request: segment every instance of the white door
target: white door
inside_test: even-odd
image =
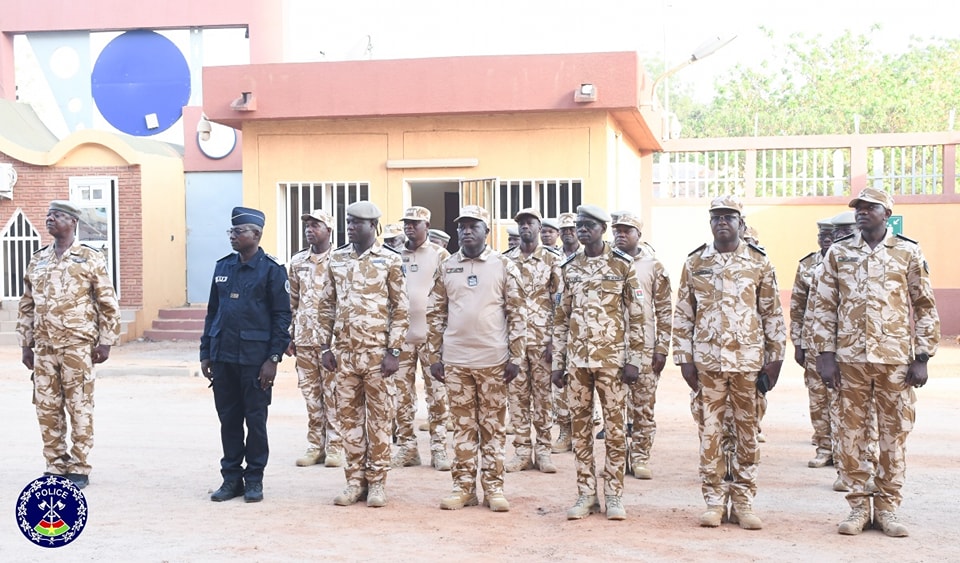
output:
[[[83,244],[102,250],[107,260],[107,268],[115,289],[119,289],[116,232],[116,223],[114,215],[117,181],[115,177],[72,177],[70,181],[70,201],[80,209],[81,215],[78,225],[77,241]]]

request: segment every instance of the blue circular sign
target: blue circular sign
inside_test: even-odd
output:
[[[57,475],[46,475],[33,481],[24,488],[17,500],[16,518],[18,527],[26,539],[39,546],[49,548],[63,547],[76,539],[85,527],[87,520],[87,502],[82,492],[67,478]]]
[[[115,38],[103,49],[94,66],[91,77],[92,96],[101,114],[113,127],[127,134],[138,136],[151,136],[166,130],[182,117],[182,109],[189,101],[191,88],[189,67],[181,51],[166,37],[149,30],[137,30],[124,33]]]

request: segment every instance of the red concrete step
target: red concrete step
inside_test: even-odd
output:
[[[168,330],[148,329],[143,332],[143,337],[148,340],[157,341],[169,341],[173,340],[184,341],[194,341],[199,344],[200,339],[202,335],[202,330]]]
[[[151,329],[144,330],[143,338],[156,341],[181,340],[190,340],[199,342],[203,330],[206,311],[206,306],[194,306],[192,307],[185,307],[162,309],[158,312],[158,318],[152,322]]]
[[[160,330],[198,330],[202,331],[204,326],[204,317],[199,319],[189,318],[158,318],[152,322],[152,328]]]
[[[206,306],[201,307],[184,307],[163,309],[159,310],[159,319],[198,319],[202,321],[205,317],[207,311]]]

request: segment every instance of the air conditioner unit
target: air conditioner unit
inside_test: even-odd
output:
[[[17,181],[17,174],[12,164],[6,163],[0,163],[0,197],[11,199],[13,199],[13,188]]]

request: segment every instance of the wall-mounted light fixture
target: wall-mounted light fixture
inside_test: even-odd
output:
[[[210,138],[212,129],[212,125],[205,115],[201,115],[201,117],[197,124],[196,129],[199,136],[199,141],[208,141]]]
[[[574,101],[578,103],[588,103],[597,101],[597,89],[595,85],[591,83],[583,83],[574,91]]]
[[[254,111],[257,109],[256,104],[256,98],[252,92],[246,91],[248,92],[242,92],[240,96],[231,102],[230,107],[236,111]]]

